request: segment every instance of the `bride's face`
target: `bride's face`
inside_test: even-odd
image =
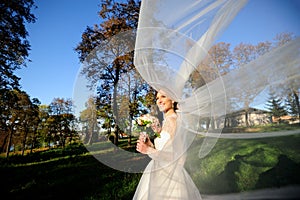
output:
[[[169,110],[173,108],[172,107],[173,103],[171,99],[167,97],[165,93],[163,91],[159,91],[156,96],[156,103],[160,111],[165,113]]]

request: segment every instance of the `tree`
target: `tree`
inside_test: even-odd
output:
[[[107,135],[110,136],[112,129],[113,128],[115,124],[113,115],[112,104],[112,99],[111,92],[107,92],[110,90],[109,86],[105,84],[101,84],[97,90],[96,105],[97,106],[96,108],[98,112],[98,117],[102,120],[102,124],[101,128],[107,130]]]
[[[232,60],[232,56],[230,50],[230,44],[222,42],[221,42],[211,47],[211,48],[208,53],[208,55],[200,64],[195,71],[191,74],[190,81],[193,88],[198,88],[218,78],[219,78],[220,74],[223,75],[227,74],[227,73],[233,69],[231,69],[233,61]],[[206,129],[210,129],[210,124],[214,130],[217,126],[216,119],[212,119],[209,117],[202,117],[201,122],[206,124]]]
[[[1,125],[2,129],[1,133],[2,151],[5,147],[6,157],[10,157],[9,156],[10,151],[13,145],[15,149],[19,145],[22,149],[22,153],[23,155],[27,142],[28,137],[29,139],[29,133],[32,133],[33,127],[37,125],[36,117],[38,117],[38,111],[35,104],[39,101],[36,99],[31,100],[29,96],[26,92],[16,89],[12,90],[3,90],[6,92],[1,95],[0,103],[0,107]]]
[[[54,98],[52,102],[51,102],[49,106],[51,118],[50,119],[48,118],[49,122],[52,126],[53,129],[54,139],[60,142],[58,143],[64,147],[65,147],[66,141],[66,139],[71,136],[69,135],[74,132],[71,129],[71,125],[74,120],[75,120],[75,116],[73,114],[73,105],[72,100],[68,99],[60,98]]]
[[[232,56],[230,50],[230,44],[228,43],[221,42],[211,47],[211,48],[208,53],[210,61],[211,68],[212,68],[216,67],[222,76],[223,75],[224,75],[231,71],[231,68],[233,63]]]
[[[50,146],[49,134],[49,130],[48,119],[50,115],[49,110],[49,106],[47,105],[39,105],[39,116],[40,122],[37,128],[37,135],[39,142],[46,146],[46,145],[44,144],[48,142],[48,146]]]
[[[85,134],[84,143],[86,143],[89,145],[93,144],[94,140],[94,138],[98,135],[94,133],[96,132],[97,134],[99,131],[98,123],[97,121],[97,117],[96,100],[92,97],[90,97],[86,103],[86,109],[81,112],[80,115],[80,122],[84,124]]]
[[[283,45],[284,45],[294,39],[295,37],[293,33],[283,32],[284,33],[280,33],[276,35],[274,39],[275,41],[275,47],[279,47]]]
[[[30,120],[31,120],[32,133],[31,144],[30,153],[32,153],[34,148],[36,148],[39,143],[38,138],[38,128],[41,122],[40,115],[40,111],[39,107],[41,103],[37,98],[33,98],[32,100],[32,104],[31,109],[32,116]]]
[[[20,91],[18,90],[2,90],[1,96],[0,107],[1,107],[0,111],[2,132],[1,136],[2,144],[2,150],[6,149],[5,150],[6,154],[6,157],[9,157],[9,154],[13,140],[14,135],[15,135],[18,122],[18,110],[20,109],[18,103],[18,95]]]
[[[79,45],[75,49],[79,55],[80,61],[84,63],[84,67],[81,73],[89,80],[91,87],[99,82],[104,85],[97,87],[103,90],[99,92],[112,97],[112,112],[114,116],[115,132],[114,143],[118,144],[119,126],[118,128],[119,118],[117,108],[118,85],[122,74],[127,73],[128,71],[133,69],[133,52],[126,52],[127,49],[133,49],[132,44],[133,46],[135,38],[134,35],[127,35],[126,39],[122,40],[112,37],[118,34],[128,31],[137,29],[137,27],[139,8],[139,3],[132,0],[128,0],[126,3],[112,2],[113,1],[102,2],[102,9],[99,14],[104,21],[100,26],[96,25],[92,28],[88,27],[82,36],[82,40]],[[105,87],[112,88],[109,90]]]
[[[128,146],[132,145],[131,144],[131,139],[132,133],[131,131],[133,126],[132,122],[136,117],[145,112],[151,110],[150,107],[155,101],[154,92],[152,88],[146,83],[135,69],[133,69],[122,76],[120,80],[120,84],[118,86],[119,96],[118,100],[119,108],[120,123],[123,132],[125,132],[128,136]]]
[[[279,119],[279,122],[281,122],[280,117],[281,117],[287,114],[286,109],[285,111],[284,106],[282,100],[278,98],[273,94],[275,93],[270,93],[270,96],[268,101],[266,105],[267,105],[267,108],[270,112],[273,117]]]
[[[299,95],[300,87],[299,80],[298,80],[294,78],[286,77],[281,77],[287,80],[285,82],[284,84],[280,83],[276,85],[276,87],[271,88],[273,93],[276,93],[276,95],[281,97],[282,99],[286,99],[286,109],[290,115],[294,116],[294,117],[299,119],[300,112]],[[280,47],[290,42],[292,42],[296,38],[292,33],[288,33],[284,32],[284,33],[277,34],[275,38],[274,39],[274,47]],[[289,59],[288,55],[285,59],[287,60]]]
[[[0,17],[1,21],[0,26],[0,83],[0,89],[10,89],[19,87],[19,79],[14,73],[15,70],[21,68],[21,66],[26,66],[27,57],[29,56],[30,45],[27,39],[28,33],[25,26],[25,23],[34,23],[36,19],[34,15],[31,13],[31,9],[36,8],[33,0],[2,0],[0,4]]]
[[[234,68],[238,69],[245,67],[245,65],[258,58],[258,57],[263,55],[271,50],[271,47],[270,42],[266,41],[267,42],[261,42],[257,45],[247,44],[241,43],[234,48],[233,52],[234,64]],[[245,112],[245,119],[246,125],[248,128],[249,124],[249,116],[248,116],[250,105],[261,91],[259,89],[251,87],[256,83],[252,82],[256,80],[248,80],[248,84],[243,87],[244,88],[239,88],[239,96],[235,98],[238,101],[237,104],[243,104],[241,105]],[[248,69],[244,68],[246,73],[251,73],[251,71],[247,71],[247,70]],[[265,80],[265,77],[261,77],[261,80]]]
[[[294,90],[291,90],[291,91],[288,95],[286,99],[286,103],[288,111],[289,114],[294,117],[300,119],[300,111],[299,94],[299,89],[298,91]]]
[[[31,152],[33,147],[35,135],[38,123],[39,123],[39,111],[38,106],[40,102],[36,99],[31,100],[29,96],[25,93],[20,93],[19,96],[19,105],[20,109],[18,110],[19,118],[18,129],[16,129],[20,132],[21,146],[22,151],[21,154],[23,156],[27,145],[30,144],[31,148]]]

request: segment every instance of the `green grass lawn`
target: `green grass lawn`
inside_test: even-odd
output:
[[[83,146],[74,146],[64,150],[59,149],[36,153],[37,155],[29,155],[23,158],[19,156],[14,156],[8,161],[1,159],[0,178],[1,176],[1,195],[9,197],[5,199],[94,199],[131,199],[140,178],[140,174],[126,173],[112,169],[102,164],[86,151]]]
[[[300,134],[295,135],[285,136],[271,138],[249,139],[238,139],[233,140],[227,139],[219,139],[217,143],[209,155],[202,159],[197,158],[198,149],[192,150],[188,158],[190,165],[186,167],[201,192],[207,194],[216,194],[240,192],[273,187],[281,187],[291,185],[300,185],[300,150],[299,146],[300,142]],[[194,141],[201,143],[201,139]],[[197,165],[199,170],[195,169]]]
[[[5,199],[116,199],[132,199],[135,190],[141,176],[141,173],[127,173],[115,170],[103,164],[90,154],[83,145],[73,145],[63,149],[52,149],[47,151],[37,152],[23,157],[16,155],[12,156],[7,160],[0,156],[1,195],[9,197]],[[214,148],[209,155],[202,159],[197,158],[198,149],[192,149],[187,159],[191,165],[186,166],[199,190],[201,194],[217,194],[246,191],[263,188],[278,187],[282,187],[288,185],[300,185],[300,150],[299,146],[300,142],[300,134],[271,138],[235,140],[223,139],[219,139]],[[125,140],[120,140],[120,145],[129,151],[134,151],[134,146],[128,148]],[[200,145],[203,139],[200,138],[194,141]]]

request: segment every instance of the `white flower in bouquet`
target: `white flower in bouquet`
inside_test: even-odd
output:
[[[148,134],[150,138],[153,137],[160,137],[159,132],[160,134],[161,129],[159,121],[156,117],[149,114],[145,114],[137,118],[135,124],[134,122],[135,127],[135,131],[144,134]]]

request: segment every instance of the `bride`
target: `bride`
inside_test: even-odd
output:
[[[149,85],[159,92],[157,96],[157,104],[165,116],[161,137],[156,138],[153,145],[147,137],[145,143],[142,135],[138,140],[137,151],[152,158],[145,170],[137,188],[133,199],[192,199],[201,199],[198,189],[184,167],[190,164],[186,155],[195,155],[196,149],[198,150],[198,160],[208,155],[216,143],[219,137],[223,137],[222,130],[224,126],[226,115],[246,108],[236,101],[244,92],[256,96],[247,104],[256,106],[262,103],[260,95],[264,96],[270,89],[282,86],[300,88],[299,76],[300,56],[299,58],[300,38],[296,39],[267,53],[238,69],[223,75],[219,74],[219,69],[212,63],[206,71],[198,68],[204,59],[209,58],[208,51],[217,38],[230,23],[247,2],[246,0],[235,1],[231,0],[143,0],[141,6],[135,48],[135,54],[134,63],[139,73]],[[275,188],[267,192],[255,193],[248,193],[246,198],[239,194],[231,196],[204,196],[201,198],[226,199],[267,199],[270,194],[277,194]],[[218,129],[203,130],[201,119],[207,118],[217,123]],[[255,134],[226,134],[227,138],[238,139],[262,137]],[[204,83],[194,87],[192,78],[195,73],[202,77]],[[175,111],[172,107],[172,100],[177,102],[181,111]],[[197,135],[203,138],[202,143],[192,143]],[[193,173],[202,170],[197,166],[192,166]],[[282,133],[263,134],[274,137],[282,135]]]
[[[141,200],[144,199],[201,199],[197,188],[183,167],[184,161],[182,159],[175,162],[171,162],[172,153],[171,149],[176,147],[172,146],[172,143],[176,128],[177,115],[175,109],[174,101],[171,100],[164,91],[160,90],[156,96],[156,103],[160,111],[164,113],[164,119],[162,128],[159,137],[154,138],[154,145],[150,140],[148,135],[141,135],[138,140],[136,150],[144,154],[147,154],[153,159],[148,165],[142,177],[134,195],[133,199]],[[169,150],[162,150],[167,149]]]

